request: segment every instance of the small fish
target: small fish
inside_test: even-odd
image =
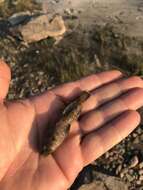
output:
[[[61,144],[68,135],[69,133],[71,124],[73,121],[78,119],[81,113],[82,108],[82,104],[89,98],[90,94],[89,92],[85,91],[83,91],[81,95],[76,99],[65,107],[64,111],[62,113],[62,118],[57,122],[53,131],[54,132],[50,132],[47,139],[47,142],[43,145],[41,153],[42,155],[46,156],[54,152]]]

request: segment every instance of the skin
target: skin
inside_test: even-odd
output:
[[[10,71],[7,65],[1,61],[0,66],[0,130],[0,189],[5,190],[48,190],[65,190],[69,188],[82,168],[100,156],[131,133],[140,122],[140,115],[136,110],[143,105],[143,83],[142,79],[138,77],[124,78],[122,74],[118,71],[110,71],[101,73],[84,78],[78,81],[62,85],[36,97],[32,97],[29,99],[10,102],[5,102],[4,100],[7,94],[10,80]],[[70,131],[69,135],[66,139],[54,153],[46,157],[40,156],[36,150],[41,142],[42,135],[47,122],[55,121],[59,114],[63,106],[63,102],[69,102],[85,90],[90,91],[91,97],[84,103],[82,111],[82,116],[79,122],[73,122]],[[81,134],[85,136],[81,144],[80,142],[80,138]]]

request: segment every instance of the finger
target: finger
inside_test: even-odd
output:
[[[62,97],[64,101],[69,101],[73,99],[81,93],[81,91],[91,91],[98,87],[110,82],[118,79],[119,78],[123,77],[122,73],[120,71],[115,70],[111,71],[104,72],[97,74],[93,75],[83,78],[82,79],[75,82],[68,83],[55,88],[55,89],[52,90],[56,95]]]
[[[30,98],[31,102],[33,102],[36,110],[38,123],[39,123],[39,126],[44,125],[47,123],[47,118],[55,118],[57,110],[59,110],[61,107],[62,109],[64,105],[59,96],[64,98],[65,101],[68,100],[75,98],[81,91],[86,90],[91,90],[101,85],[114,80],[121,77],[122,76],[121,72],[117,71],[110,71],[106,72],[100,73],[96,75],[89,76],[78,81],[65,84],[52,90],[49,90],[41,95]],[[50,109],[50,113],[49,111]]]
[[[2,60],[0,60],[0,101],[1,103],[6,96],[8,92],[10,82],[11,78],[11,74],[10,69],[6,63]]]
[[[92,90],[91,96],[83,105],[83,107],[82,112],[84,113],[96,108],[102,104],[111,100],[117,97],[131,89],[136,88],[143,88],[143,80],[139,77],[135,76],[127,79],[122,79],[116,80],[116,81],[109,84],[105,85],[104,86],[93,91]]]
[[[143,89],[141,88],[137,88],[129,91],[123,95],[116,99],[110,102],[105,104],[97,109],[98,110],[93,110],[84,115],[82,119],[81,117],[80,126],[84,133],[86,133],[88,132],[96,129],[103,125],[117,116],[127,110],[136,110],[143,106]]]
[[[140,121],[140,116],[138,112],[134,111],[127,111],[121,115],[113,121],[107,125],[90,134],[85,137],[81,145],[82,153],[84,160],[85,166],[99,157],[118,143],[132,132],[139,123]]]

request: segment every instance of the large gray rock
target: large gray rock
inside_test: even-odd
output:
[[[95,172],[94,175],[95,180],[92,183],[84,185],[79,188],[79,190],[128,190],[129,187],[128,184],[126,184],[118,178],[116,177],[109,176],[98,172]]]

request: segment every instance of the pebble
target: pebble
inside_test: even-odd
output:
[[[143,169],[142,169],[138,171],[139,175],[143,175]]]
[[[107,171],[110,167],[111,166],[107,164],[105,167],[105,168]]]
[[[120,174],[120,178],[123,178],[124,177],[124,173],[122,171]]]
[[[127,168],[127,164],[124,163],[123,166],[125,168]]]
[[[143,162],[142,162],[139,164],[139,168],[142,169],[143,167]]]
[[[70,8],[66,8],[64,11],[66,14],[71,15],[73,14],[73,12]]]
[[[116,173],[115,171],[116,175],[119,175],[122,169],[122,165],[119,165],[116,169]]]
[[[129,168],[133,168],[138,165],[139,161],[138,157],[136,156],[137,155],[133,156],[129,162]]]
[[[140,139],[137,137],[133,140],[133,144],[137,144],[140,143]]]
[[[14,13],[10,18],[9,16],[8,21],[12,24],[10,25],[15,26],[22,23],[23,22],[30,19],[31,17],[31,13],[28,11],[24,12]]]
[[[141,127],[137,128],[137,133],[140,134],[143,132],[141,128],[139,128]],[[142,136],[143,138],[143,135]]]
[[[133,138],[135,138],[139,135],[136,133],[134,133],[132,134]]]
[[[143,12],[143,7],[138,7],[138,11]]]
[[[128,172],[130,175],[134,175],[134,170],[133,169],[129,169]]]
[[[128,174],[128,168],[124,168],[124,170],[123,168],[120,174],[120,176],[122,179],[127,172]]]
[[[128,168],[124,168],[122,171],[125,173],[129,172],[128,171]]]
[[[130,182],[134,180],[134,177],[128,174],[126,174],[126,177],[128,180]]]
[[[139,180],[137,180],[136,183],[138,185],[140,185],[142,182]]]
[[[140,137],[139,135],[141,141],[143,141],[143,131],[141,131]],[[141,129],[142,130],[142,129]]]
[[[113,157],[111,157],[109,158],[110,162],[113,162],[115,158]]]
[[[139,178],[140,181],[143,181],[143,176],[142,174]]]
[[[105,155],[105,159],[109,158],[110,155],[109,152],[106,152]]]

